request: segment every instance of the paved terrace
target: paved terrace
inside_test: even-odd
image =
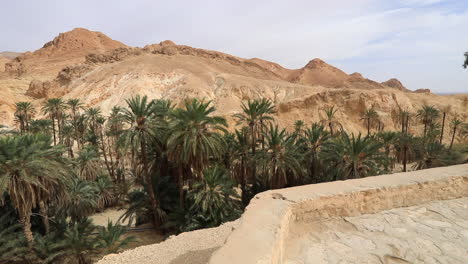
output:
[[[253,199],[240,220],[225,224],[217,228],[202,230],[180,234],[162,243],[141,247],[118,254],[106,256],[99,264],[115,263],[196,264],[275,264],[342,263],[467,263],[468,233],[467,199],[468,195],[468,165],[455,166],[319,184],[269,191],[259,194]]]

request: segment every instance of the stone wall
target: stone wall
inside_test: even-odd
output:
[[[214,264],[240,263],[247,264],[278,264],[283,263],[284,245],[288,238],[289,228],[293,222],[304,222],[317,221],[329,218],[351,216],[373,213],[394,208],[412,206],[436,200],[454,199],[468,196],[468,165],[456,165],[458,166],[445,167],[419,171],[378,176],[359,179],[303,186],[285,189],[268,191],[257,195],[253,200],[242,217],[239,225],[229,237],[224,245],[214,253],[209,263]]]

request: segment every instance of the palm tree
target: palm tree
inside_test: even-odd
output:
[[[31,120],[30,125],[30,132],[35,133],[41,133],[47,135],[51,135],[52,121],[48,119],[38,119],[34,120]]]
[[[379,117],[378,113],[375,111],[373,107],[369,109],[367,109],[365,110],[362,115],[362,120],[365,120],[367,127],[367,134],[369,137],[370,133],[370,129],[374,121],[378,121]]]
[[[133,153],[140,152],[140,163],[143,167],[141,175],[144,184],[147,185],[148,192],[150,195],[152,209],[154,217],[153,218],[153,225],[157,226],[158,215],[157,214],[158,203],[153,187],[154,185],[153,180],[149,171],[149,163],[148,158],[147,145],[154,141],[154,131],[153,127],[154,111],[154,101],[148,102],[147,96],[142,97],[138,96],[128,99],[126,101],[128,108],[122,109],[122,121],[130,127],[123,132],[124,141],[127,143],[124,145],[131,147]]]
[[[446,116],[449,112],[450,114],[451,106],[452,105],[448,105],[444,107],[441,110],[443,114],[442,121],[442,123],[440,135],[440,139],[439,143],[442,144],[443,137],[444,133],[445,124]]]
[[[16,119],[20,124],[20,131],[23,135],[23,133],[30,130],[30,123],[35,113],[35,109],[31,102],[19,102],[15,103],[15,111],[14,115]]]
[[[424,125],[424,130],[423,135],[426,136],[427,134],[427,129],[429,128],[433,128],[435,121],[439,118],[440,114],[439,110],[433,106],[427,105],[426,104],[422,106],[422,108],[417,111],[417,117]]]
[[[260,154],[259,161],[260,165],[265,167],[267,170],[267,175],[271,176],[270,183],[270,188],[283,188],[288,182],[287,176],[295,178],[302,174],[301,162],[303,157],[294,143],[294,139],[287,134],[285,129],[280,130],[278,126],[271,125],[268,131],[262,133],[265,137],[267,147],[265,152]]]
[[[392,116],[395,126],[400,126],[401,124],[401,133],[408,133],[409,131],[409,123],[412,119],[412,113],[407,110],[406,110],[399,108],[398,110],[394,111],[392,111]]]
[[[102,170],[100,164],[100,159],[99,155],[97,151],[94,147],[90,146],[86,146],[80,150],[76,159],[76,163],[78,167],[78,176],[82,179],[93,181],[97,178],[97,176],[101,174]]]
[[[306,130],[305,135],[305,139],[304,143],[305,143],[307,149],[306,154],[310,163],[310,167],[309,165],[311,180],[314,182],[318,182],[320,161],[319,158],[319,154],[323,146],[330,138],[330,134],[325,129],[323,125],[317,123],[313,123],[311,127]]]
[[[304,126],[305,124],[303,120],[296,120],[294,124],[294,133],[295,135],[299,135],[303,133]]]
[[[90,256],[94,255],[98,247],[98,241],[96,237],[92,235],[96,227],[92,223],[92,221],[87,218],[77,223],[76,223],[65,231],[64,238],[62,242],[64,246],[64,250],[59,254],[63,255],[67,255],[71,256],[78,261],[79,264],[90,264]]]
[[[247,182],[248,162],[250,145],[249,140],[248,127],[243,127],[246,129],[235,130],[233,137],[232,151],[231,149],[230,153],[232,156],[232,161],[231,165],[232,169],[232,173],[237,182],[240,184],[241,190],[241,198],[243,203],[246,204],[248,203],[247,188]]]
[[[8,193],[12,203],[19,215],[20,222],[23,226],[24,234],[30,246],[33,244],[33,234],[32,236],[30,217],[32,208],[44,201],[45,198],[50,198],[53,193],[51,189],[51,185],[55,191],[63,185],[68,174],[65,162],[62,157],[63,148],[53,147],[50,146],[51,142],[50,137],[39,134],[33,135],[26,135],[14,137],[9,136],[5,137],[0,137],[0,193]],[[0,196],[0,202],[4,201],[4,197]]]
[[[457,117],[455,117],[451,122],[452,133],[452,137],[449,149],[452,149],[456,134],[458,127],[462,124],[463,124],[462,120],[461,120]]]
[[[56,123],[57,121],[58,131],[58,138],[60,139],[62,123],[64,114],[65,114],[66,105],[61,98],[49,98],[44,104],[42,108],[42,111],[49,116],[49,119],[52,120],[52,127],[53,131],[54,145],[58,144],[57,143],[57,134]]]
[[[254,157],[256,153],[257,137],[265,127],[266,123],[273,121],[272,115],[275,111],[271,101],[264,99],[260,100],[248,100],[247,104],[242,103],[241,107],[242,109],[242,113],[238,113],[232,116],[237,119],[237,123],[240,124],[242,123],[249,127],[250,134],[251,140],[250,139],[251,147],[252,162],[251,171],[251,179],[254,184],[254,188],[255,190],[256,176],[256,166]]]
[[[168,149],[170,159],[179,164],[179,182],[180,200],[181,206],[183,203],[183,167],[189,168],[192,172],[195,178],[201,178],[203,170],[208,167],[208,162],[210,158],[220,158],[223,153],[224,140],[221,133],[226,131],[227,123],[224,118],[217,116],[210,116],[216,109],[211,105],[211,101],[206,102],[194,99],[185,101],[185,109],[176,109],[172,114],[173,121],[171,123],[169,128]]]
[[[385,170],[393,169],[395,161],[391,154],[392,146],[395,142],[398,136],[397,132],[389,131],[383,131],[376,134],[376,140],[377,140],[383,145],[385,152],[386,157],[390,159],[390,167]]]
[[[353,135],[349,136],[347,133],[343,133],[343,135],[334,140],[327,143],[322,150],[322,155],[324,162],[329,163],[332,169],[336,169],[337,176],[341,176],[344,180],[352,178],[360,178],[379,174],[383,172],[383,168],[388,160],[383,153],[379,149],[383,146],[371,137],[362,137],[360,133],[357,137]]]
[[[68,181],[66,189],[67,193],[67,196],[63,206],[60,207],[60,210],[70,217],[71,223],[74,224],[84,219],[94,212],[97,206],[97,200],[99,199],[98,190],[96,186],[93,182],[85,180],[76,177]]]
[[[189,213],[191,221],[191,228],[187,229],[196,229],[202,227],[215,227],[227,221],[231,221],[240,216],[241,210],[241,205],[234,187],[234,183],[229,178],[225,169],[218,166],[205,170],[201,179],[193,184],[193,188],[188,192],[188,198],[191,202]]]
[[[77,139],[78,149],[80,149],[80,142],[78,139],[78,126],[77,121],[78,123],[78,118],[79,110],[83,108],[83,104],[81,103],[79,99],[70,99],[67,101],[67,105],[68,105],[71,112],[72,124],[74,131],[74,137]]]
[[[103,248],[105,254],[112,254],[117,253],[117,251],[123,247],[127,246],[128,244],[136,241],[136,238],[132,236],[127,236],[129,237],[122,238],[127,229],[127,228],[118,224],[113,224],[112,221],[109,221],[106,227],[98,227],[97,244],[97,248]]]
[[[410,159],[411,155],[414,151],[413,150],[413,146],[418,144],[415,144],[416,139],[412,134],[408,133],[398,133],[395,140],[395,145],[397,153],[397,159],[402,162],[403,168],[403,172],[407,172],[407,164]]]
[[[323,111],[325,114],[325,118],[321,120],[320,121],[320,122],[323,126],[328,128],[331,135],[332,137],[334,134],[335,128],[339,128],[342,132],[343,128],[342,124],[338,121],[336,119],[335,115],[338,111],[338,109],[333,106],[329,107],[327,107],[323,109]]]

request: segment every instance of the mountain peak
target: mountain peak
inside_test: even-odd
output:
[[[322,68],[330,65],[325,62],[322,60],[318,58],[314,58],[314,59],[310,61],[306,64],[305,68]]]
[[[99,52],[103,52],[117,48],[122,47],[126,47],[126,45],[118,41],[112,39],[100,32],[93,31],[83,28],[76,28],[72,30],[67,32],[61,33],[51,41],[47,42],[43,47],[34,53],[51,55],[55,53],[59,53],[70,52],[76,51],[82,53]]]

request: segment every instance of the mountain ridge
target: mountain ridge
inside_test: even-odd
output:
[[[309,61],[304,67],[297,69],[288,69],[277,63],[255,58],[247,59],[221,52],[180,45],[168,40],[155,44],[146,45],[142,48],[132,47],[111,39],[101,33],[80,28],[60,34],[37,51],[25,53],[6,64],[6,72],[0,74],[0,89],[5,95],[0,103],[0,123],[12,124],[12,112],[16,101],[30,101],[39,106],[43,100],[51,97],[80,98],[86,106],[101,107],[106,114],[113,105],[125,105],[123,100],[137,94],[148,95],[150,99],[161,98],[171,99],[177,104],[188,98],[198,97],[213,101],[218,113],[228,118],[234,113],[240,111],[240,104],[248,99],[265,98],[272,100],[278,107],[278,122],[288,127],[292,125],[290,120],[303,119],[308,122],[317,121],[321,118],[321,109],[328,105],[338,105],[344,112],[338,115],[340,120],[354,131],[362,130],[360,113],[373,106],[386,120],[384,125],[392,127],[391,113],[392,109],[401,108],[413,110],[424,101],[438,105],[451,104],[461,112],[465,111],[463,98],[451,96],[442,98],[429,93],[411,93],[397,78],[381,83],[366,78],[360,73],[349,74],[317,58]]]

